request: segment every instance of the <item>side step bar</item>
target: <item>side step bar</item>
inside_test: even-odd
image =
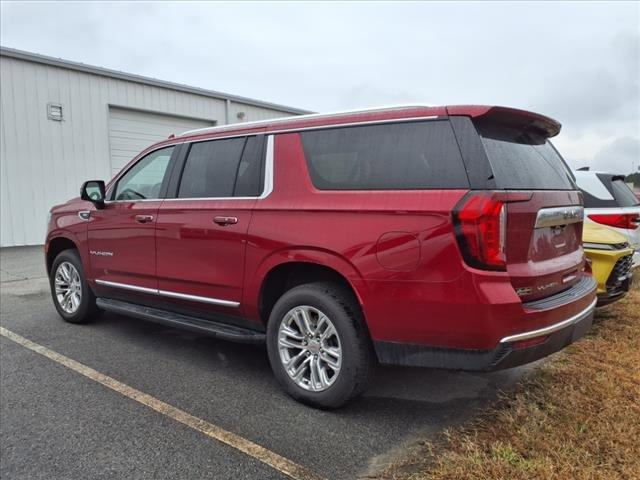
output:
[[[235,342],[256,344],[265,342],[265,334],[261,332],[213,321],[203,320],[198,318],[149,307],[112,299],[98,298],[96,302],[99,308],[116,313],[149,321],[180,329],[187,330]]]

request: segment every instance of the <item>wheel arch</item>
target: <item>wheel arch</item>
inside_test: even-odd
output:
[[[247,312],[266,325],[271,310],[280,296],[289,289],[301,284],[317,281],[331,281],[341,285],[351,293],[360,307],[366,324],[366,315],[363,308],[363,298],[366,288],[366,284],[354,266],[336,254],[322,250],[295,249],[275,253],[264,261],[256,272],[251,283]]]
[[[46,266],[47,274],[49,275],[54,261],[58,254],[65,250],[69,249],[73,249],[77,250],[82,260],[82,255],[79,248],[78,244],[73,240],[68,237],[64,236],[58,236],[53,238],[48,241],[48,247],[46,253]]]

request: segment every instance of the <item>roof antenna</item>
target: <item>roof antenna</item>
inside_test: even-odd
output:
[[[590,169],[590,167],[588,166],[583,166],[585,167],[578,168],[577,171],[589,171]]]

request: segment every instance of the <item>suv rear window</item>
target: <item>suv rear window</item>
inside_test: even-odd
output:
[[[564,161],[549,141],[543,136],[494,124],[477,125],[486,152],[493,171],[497,187],[503,189],[569,190],[577,189],[573,181],[571,173]]]
[[[618,207],[638,206],[639,204],[638,200],[633,192],[621,177],[598,174],[598,176],[614,198]]]
[[[461,156],[451,127],[448,121],[417,122],[335,128],[302,132],[301,137],[311,179],[315,187],[322,190],[366,190],[411,189],[468,188],[469,184]]]

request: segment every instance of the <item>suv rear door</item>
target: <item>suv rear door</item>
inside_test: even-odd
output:
[[[207,311],[218,311],[234,316],[238,315],[242,292],[247,231],[256,199],[263,191],[264,134],[251,136],[209,140],[191,143],[184,151],[184,156],[177,164],[170,184],[168,197],[159,209],[156,240],[158,288],[161,296],[170,299],[174,306]]]
[[[463,117],[451,117],[466,163],[474,162],[468,169],[473,189],[493,191],[496,199],[504,205],[503,215],[506,222],[506,233],[504,249],[505,268],[516,291],[524,302],[544,298],[569,288],[581,279],[584,259],[581,243],[583,212],[581,196],[565,163],[547,138],[554,129],[546,126],[531,113],[497,108],[487,114],[471,120]]]

